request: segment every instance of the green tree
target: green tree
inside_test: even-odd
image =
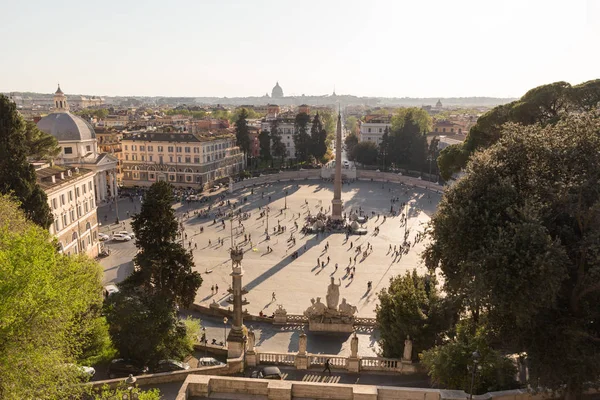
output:
[[[87,108],[86,109],[80,110],[74,113],[84,118],[89,120],[90,118],[105,119],[109,114],[109,110],[104,108],[97,109],[93,109]]]
[[[200,274],[192,269],[195,267],[191,252],[186,250],[181,243],[177,241],[178,225],[172,205],[174,199],[172,186],[166,182],[156,182],[147,190],[140,212],[133,217],[132,228],[136,236],[136,247],[140,250],[133,260],[140,268],[126,279],[124,286],[142,286],[146,292],[153,294],[159,294],[182,306],[189,306],[194,300],[196,293],[202,282]]]
[[[50,160],[57,156],[61,151],[61,149],[56,138],[39,130],[34,122],[27,120],[25,128],[25,145],[27,149],[27,155],[29,159],[38,160]]]
[[[357,118],[353,116],[348,116],[345,121],[345,128],[348,132],[356,134],[358,131],[358,127]]]
[[[449,328],[456,318],[448,304],[441,299],[436,285],[435,276],[419,276],[415,269],[411,273],[407,271],[405,275],[401,275],[391,278],[389,288],[383,289],[378,296],[380,304],[376,305],[376,316],[380,330],[380,339],[379,343],[384,357],[400,358],[403,354],[404,339],[409,336],[414,339],[413,358],[422,351],[429,348],[438,343],[442,333]]]
[[[351,133],[345,137],[344,142],[345,147],[348,158],[353,161],[354,159],[354,150],[355,146],[359,143],[358,137],[355,134]]]
[[[322,125],[318,112],[313,120],[313,123],[311,129],[311,138],[312,149],[311,153],[316,159],[320,161],[327,152],[327,143],[326,145],[327,133]]]
[[[444,291],[456,299],[475,321],[485,312],[489,329],[512,352],[527,352],[531,375],[541,386],[556,389],[566,388],[567,397],[573,398],[582,391],[586,382],[595,381],[600,374],[600,259],[598,248],[600,241],[600,195],[597,182],[600,175],[600,118],[597,114],[584,113],[569,116],[555,125],[505,125],[499,141],[486,150],[476,153],[467,165],[466,175],[447,190],[431,223],[431,243],[424,254],[427,266],[432,270],[439,268],[444,280]]]
[[[45,192],[37,185],[35,169],[27,160],[29,152],[27,146],[26,125],[17,111],[14,103],[4,95],[0,95],[0,194],[12,193],[20,202],[20,206],[24,211],[27,218],[46,229],[52,224],[53,218]]]
[[[68,365],[90,355],[89,344],[97,342],[106,337],[105,327],[97,324],[102,301],[101,269],[96,262],[85,256],[68,256],[57,253],[55,244],[49,232],[27,220],[16,202],[6,196],[0,196],[0,318],[0,398],[9,400],[26,398],[47,399],[67,398],[81,394],[83,388],[78,384],[84,377],[80,370]]]
[[[112,294],[107,300],[104,310],[110,327],[109,331],[113,342],[122,357],[132,359],[141,364],[153,367],[157,365],[158,361],[171,358],[181,360],[193,351],[193,347],[188,339],[185,324],[178,319],[176,310],[171,300],[166,297],[138,291],[127,287],[118,293]]]
[[[308,132],[308,125],[310,121],[310,116],[305,113],[300,113],[296,115],[294,126],[294,133],[293,137],[295,148],[295,156],[298,162],[303,162],[307,161],[311,153],[311,138]]]
[[[389,161],[390,157],[390,144],[391,140],[389,136],[389,129],[386,125],[380,144],[379,145],[379,151],[380,157],[382,160],[383,169],[385,172],[387,163],[386,161]]]
[[[240,147],[241,151],[244,152],[245,156],[247,157],[250,150],[251,141],[250,139],[248,123],[248,112],[244,107],[240,111],[235,123],[236,145]]]
[[[278,129],[273,129],[273,126],[271,131],[272,149],[272,153],[274,157],[280,157],[280,163],[282,164],[284,163],[284,159],[287,153],[287,150],[285,145],[282,141],[281,135]]]
[[[94,388],[92,395],[94,400],[108,400],[128,398],[130,394],[128,386],[125,382],[121,382],[116,388],[111,388],[107,385],[104,385],[100,388]],[[135,387],[132,392],[136,394],[138,400],[161,400],[160,390],[156,388],[144,390],[138,387]]]
[[[377,145],[373,142],[368,141],[366,142],[361,142],[354,146],[353,150],[351,154],[351,159],[365,165],[376,165],[378,157],[379,151]]]
[[[458,324],[455,337],[443,345],[439,345],[425,351],[421,355],[421,362],[425,366],[434,385],[445,389],[462,390],[470,394],[473,369],[475,365],[473,354],[476,350],[479,356],[473,382],[473,394],[483,394],[487,392],[515,389],[519,386],[514,378],[517,371],[513,361],[490,347],[488,343],[487,335],[482,327],[475,331],[467,321]]]
[[[262,160],[267,161],[272,159],[271,154],[271,138],[268,130],[262,130],[258,137],[260,149],[260,156]]]

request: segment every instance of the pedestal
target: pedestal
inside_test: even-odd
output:
[[[246,362],[249,367],[255,367],[257,364],[257,355],[255,351],[247,351],[246,354]]]
[[[245,350],[245,344],[242,338],[235,338],[230,334],[227,339],[227,352],[228,350],[227,357],[229,359],[234,358],[238,358],[242,356]]]
[[[336,199],[332,200],[332,219],[335,220],[342,220],[342,210],[343,204],[341,199]]]
[[[360,358],[358,357],[349,357],[347,363],[347,369],[349,372],[353,372],[357,373],[360,372]]]
[[[308,369],[308,357],[306,354],[304,355],[297,354],[295,358],[295,365],[296,369],[300,370],[304,370]]]

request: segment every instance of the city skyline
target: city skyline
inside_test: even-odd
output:
[[[564,80],[574,85],[595,78],[600,67],[600,54],[591,50],[600,34],[600,1],[543,1],[488,3],[466,1],[417,4],[381,0],[365,4],[359,1],[285,3],[265,0],[249,4],[238,1],[179,2],[175,8],[151,1],[139,6],[108,1],[102,8],[76,2],[48,3],[34,1],[30,4],[10,3],[4,6],[7,21],[0,30],[8,40],[3,51],[11,61],[0,64],[0,92],[24,91],[52,93],[59,81],[67,93],[112,96],[226,97],[255,97],[270,93],[277,80],[286,96],[315,96],[331,94],[335,88],[338,95],[350,94],[361,97],[503,97],[520,97],[529,89],[547,83]]]

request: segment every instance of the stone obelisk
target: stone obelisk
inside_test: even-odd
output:
[[[334,190],[334,197],[332,201],[332,219],[337,221],[342,220],[342,202],[341,198],[342,182],[342,159],[341,161],[342,153],[342,136],[341,113],[338,111],[338,116],[336,134],[336,144],[335,167]]]

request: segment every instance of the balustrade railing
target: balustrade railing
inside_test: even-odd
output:
[[[397,371],[401,370],[402,366],[401,360],[397,359],[386,358],[372,357],[362,357],[360,361],[360,370],[383,371]]]
[[[332,355],[327,355],[321,354],[319,355],[309,355],[309,367],[314,366],[318,366],[323,367],[326,361],[329,360],[331,366],[337,368],[347,368],[347,360],[345,357],[341,357]]]
[[[259,352],[258,355],[258,360],[260,364],[266,364],[287,365],[295,365],[295,354],[291,353],[269,353]]]

